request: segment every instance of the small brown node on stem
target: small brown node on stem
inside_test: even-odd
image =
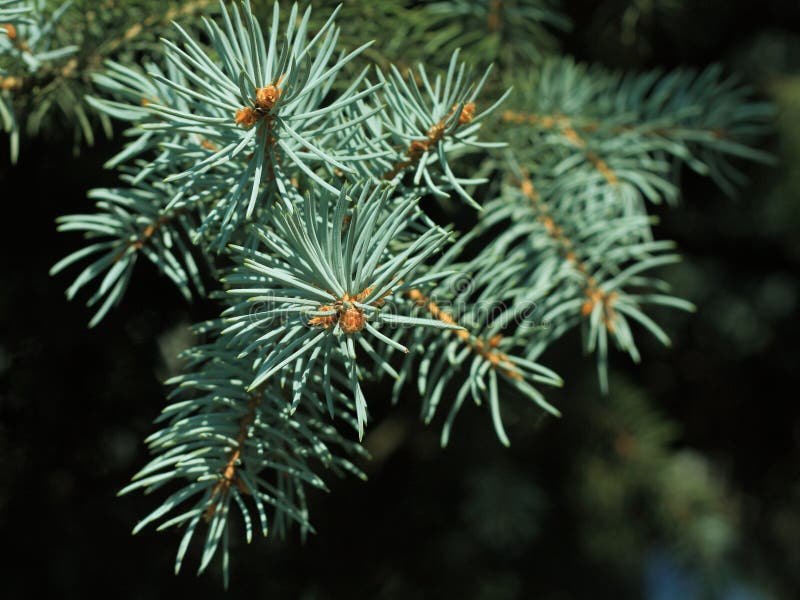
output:
[[[429,140],[431,144],[437,142],[442,139],[444,132],[444,124],[441,120],[440,122],[430,127],[427,133]]]
[[[565,137],[572,143],[577,146],[582,148],[586,146],[586,143],[577,132],[573,127],[565,127],[562,132]]]
[[[251,396],[246,413],[239,422],[239,432],[236,438],[236,447],[230,455],[226,463],[220,471],[220,477],[213,488],[208,506],[203,514],[203,518],[206,523],[210,522],[221,503],[226,502],[231,486],[236,486],[242,494],[251,494],[246,484],[239,478],[237,470],[241,464],[242,456],[242,449],[247,438],[250,427],[255,422],[256,412],[264,393],[262,388]]]
[[[333,314],[331,315],[314,317],[308,321],[308,325],[313,326],[322,327],[327,329],[335,323],[337,319],[337,314]],[[334,305],[322,305],[317,309],[322,312],[326,312],[335,310]]]
[[[281,89],[277,85],[271,84],[256,90],[256,104],[257,108],[265,112],[271,110],[280,97],[281,93]]]
[[[4,78],[0,76],[0,91],[11,91],[19,89],[22,87],[23,82],[22,78],[11,76]]]
[[[357,333],[363,329],[366,323],[366,319],[362,310],[354,306],[350,306],[340,314],[339,321],[342,331],[347,334]]]
[[[416,165],[425,153],[430,150],[440,141],[444,138],[445,130],[445,122],[449,120],[455,113],[459,105],[455,104],[451,109],[448,115],[435,124],[430,127],[427,132],[427,139],[423,141],[417,140],[412,141],[406,150],[406,154],[409,158],[406,160],[395,162],[391,169],[384,173],[383,179],[390,180],[406,168]],[[476,107],[474,101],[466,104],[462,107],[456,127],[470,123],[474,117]]]
[[[601,159],[595,154],[593,152],[589,152],[587,156],[588,159],[595,168],[600,172],[610,185],[615,185],[620,182],[615,172],[608,166],[606,162]]]
[[[581,307],[581,312],[582,316],[587,317],[592,314],[596,305],[601,304],[603,313],[602,316],[603,323],[609,333],[614,333],[617,314],[613,306],[618,296],[617,292],[606,293],[595,285],[591,284],[586,292],[588,297]]]
[[[500,13],[502,6],[502,0],[491,0],[487,17],[487,26],[490,33],[495,33],[500,29],[502,24],[501,22]]]
[[[521,381],[524,377],[518,372],[506,354],[495,350],[503,339],[501,334],[495,335],[486,342],[482,339],[471,335],[469,331],[463,328],[453,331],[454,335],[480,356],[489,361],[493,368],[497,369],[506,376]],[[432,317],[448,325],[457,325],[453,316],[439,306],[435,302],[418,290],[412,289],[405,292],[406,296],[429,312]]]
[[[0,29],[5,30],[10,40],[15,40],[18,36],[16,28],[13,24],[7,23],[5,24],[0,24]]]
[[[266,117],[278,101],[282,92],[280,85],[284,77],[282,74],[276,82],[257,89],[255,93],[254,107],[246,106],[237,110],[235,116],[235,121],[237,125],[247,129],[252,128],[262,117]]]
[[[521,184],[521,188],[523,195],[524,195],[533,202],[537,202],[540,198],[539,194],[536,190],[531,180],[526,177]]]
[[[345,334],[351,334],[359,332],[365,327],[367,319],[362,309],[354,305],[355,302],[361,302],[372,293],[372,289],[368,287],[361,292],[353,296],[345,293],[343,297],[331,305],[320,306],[318,310],[322,312],[336,311],[332,315],[314,317],[308,321],[308,325],[327,329],[338,323]],[[383,298],[379,298],[370,304],[378,308],[384,304]]]
[[[459,121],[458,121],[460,125],[465,125],[469,123],[473,120],[475,114],[476,106],[474,102],[470,102],[463,107],[459,116]]]
[[[256,110],[251,107],[243,107],[236,111],[235,120],[236,124],[246,129],[252,128],[257,122],[260,116]]]

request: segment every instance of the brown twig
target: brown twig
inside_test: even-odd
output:
[[[118,252],[114,259],[115,263],[122,259],[130,249],[138,250],[142,248],[162,226],[170,222],[175,218],[186,211],[188,207],[181,207],[169,213],[164,214],[160,216],[148,225],[137,238],[126,243],[122,249]]]
[[[586,150],[587,146],[585,138],[578,132],[579,128],[585,132],[593,132],[599,128],[599,123],[593,122],[577,126],[567,117],[557,113],[550,115],[542,115],[523,113],[507,110],[502,115],[502,120],[507,123],[536,125],[545,129],[558,129],[576,147]],[[619,183],[618,177],[605,161],[592,151],[586,151],[587,159],[597,171],[601,173],[610,185],[615,185]],[[624,131],[624,128],[619,128],[619,131]]]
[[[522,375],[516,370],[506,354],[495,350],[503,338],[499,333],[487,341],[473,335],[466,329],[452,331],[458,338],[477,354],[489,361],[493,367],[505,375],[513,379],[519,380],[523,379]],[[407,296],[419,306],[425,309],[434,318],[449,325],[458,325],[452,315],[440,307],[432,300],[417,289],[413,289],[406,292]]]
[[[409,167],[417,165],[422,156],[440,141],[444,136],[445,123],[451,118],[457,109],[459,105],[454,105],[448,114],[437,123],[429,128],[427,134],[427,139],[420,141],[418,140],[412,141],[406,150],[406,154],[409,158],[405,160],[395,162],[391,169],[382,175],[384,180],[391,180],[402,171]],[[455,127],[470,123],[474,117],[475,109],[475,103],[470,103],[464,104]]]
[[[567,117],[558,113],[543,115],[505,110],[500,119],[506,123],[535,125],[544,129],[558,129],[573,144],[583,149],[587,146],[585,139],[577,130],[587,133],[592,133],[600,129],[601,125],[598,121],[589,121],[577,124]],[[606,179],[612,185],[618,184],[619,179],[607,163],[593,152],[589,151],[586,158]],[[645,135],[661,137],[669,137],[672,129],[664,127],[654,127],[644,131]],[[633,125],[620,125],[609,128],[612,133],[619,134],[634,131],[638,128]],[[719,128],[709,130],[701,130],[711,134],[716,139],[724,139],[729,137],[726,131]]]
[[[502,8],[502,0],[490,0],[489,8],[487,16],[487,27],[490,33],[494,33],[500,30],[502,26],[502,20],[500,16]]]
[[[237,469],[242,459],[242,449],[249,434],[250,427],[255,420],[256,412],[261,403],[265,388],[258,388],[251,396],[247,406],[247,410],[239,422],[239,430],[236,437],[236,446],[231,452],[224,466],[220,471],[220,478],[214,486],[209,500],[209,504],[204,513],[203,518],[207,523],[212,519],[219,506],[228,496],[231,486],[236,485],[244,494],[249,492],[243,482],[238,478]]]
[[[614,292],[607,293],[600,287],[595,277],[591,275],[588,265],[578,257],[571,239],[565,235],[563,228],[556,224],[551,214],[549,206],[541,199],[532,182],[527,176],[518,184],[524,196],[530,201],[539,221],[549,236],[558,243],[562,256],[569,263],[585,278],[584,292],[587,297],[581,308],[581,313],[585,318],[592,314],[595,306],[599,303],[603,305],[603,322],[610,334],[614,332],[614,323],[617,317],[613,304],[618,295]]]

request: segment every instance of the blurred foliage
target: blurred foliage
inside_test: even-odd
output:
[[[707,458],[692,449],[675,449],[680,433],[676,423],[650,406],[642,390],[623,382],[614,382],[614,391],[607,400],[589,408],[587,428],[592,424],[591,439],[577,452],[574,495],[576,508],[584,518],[581,530],[582,541],[588,553],[621,570],[634,566],[639,568],[654,541],[668,548],[676,555],[696,568],[713,570],[724,562],[736,542],[738,507],[725,486],[724,480]],[[647,527],[633,528],[626,524],[635,515],[645,523]]]
[[[85,96],[97,93],[91,75],[103,69],[103,62],[110,59],[128,63],[143,53],[151,53],[159,44],[159,37],[172,31],[172,21],[179,18],[187,28],[198,22],[201,14],[213,14],[217,9],[215,0],[137,0],[132,2],[125,0],[37,0],[32,3],[34,20],[49,24],[54,14],[58,15],[57,26],[52,27],[53,34],[44,36],[53,48],[75,48],[71,53],[43,61],[33,67],[15,56],[0,54],[0,74],[5,70],[16,85],[5,92],[12,98],[11,106],[22,129],[29,136],[45,135],[55,142],[65,135],[72,136],[75,153],[85,144],[93,145],[98,127],[109,138],[112,134],[112,124],[108,117],[87,107]],[[24,42],[28,27],[20,27],[19,38]]]

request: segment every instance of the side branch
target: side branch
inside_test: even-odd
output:
[[[210,522],[219,506],[227,497],[232,485],[236,485],[244,493],[250,493],[238,477],[237,469],[242,459],[242,449],[249,433],[250,426],[254,423],[256,411],[260,405],[263,397],[263,388],[254,391],[248,403],[247,411],[239,421],[239,429],[236,439],[236,445],[230,454],[228,460],[220,472],[221,477],[213,487],[208,507],[204,513],[203,517],[206,522]]]
[[[170,213],[162,215],[146,227],[142,232],[139,237],[125,244],[123,248],[116,255],[113,262],[117,262],[122,259],[129,250],[140,250],[152,237],[161,227],[167,224],[187,210],[183,207],[177,209]]]
[[[444,138],[445,131],[444,130],[446,121],[452,117],[458,106],[456,105],[451,108],[449,113],[437,123],[429,128],[427,134],[427,139],[420,141],[416,140],[411,142],[406,151],[408,159],[396,162],[389,171],[383,174],[383,180],[391,180],[398,174],[407,168],[418,164],[423,155],[430,151],[436,144]],[[456,127],[470,123],[474,117],[476,107],[474,102],[463,105]]]
[[[600,126],[598,122],[590,122],[578,125],[574,123],[569,117],[557,113],[550,115],[542,115],[517,112],[508,110],[503,113],[501,118],[505,123],[535,125],[547,130],[558,130],[575,146],[583,150],[587,148],[586,139],[578,132],[578,128],[586,133],[595,132]],[[619,179],[612,169],[595,152],[587,151],[586,158],[598,172],[600,172],[610,185],[615,185],[619,183]],[[634,129],[628,126],[626,127],[617,127],[612,130],[616,133]]]
[[[53,80],[70,78],[83,67],[84,71],[99,68],[104,60],[126,43],[137,37],[143,32],[158,24],[167,24],[177,19],[197,13],[212,4],[212,0],[194,0],[171,8],[162,14],[154,14],[127,28],[121,36],[112,39],[100,46],[83,58],[72,57],[59,68],[47,66],[43,69],[46,79],[49,75]],[[0,91],[16,91],[36,85],[33,80],[35,75],[23,77],[12,77],[0,78]],[[0,24],[0,28],[4,28],[16,48],[24,52],[30,52],[28,45],[18,34],[12,24]]]
[[[501,114],[501,120],[506,123],[521,125],[525,124],[539,127],[548,130],[556,129],[567,130],[580,130],[586,133],[593,133],[601,129],[601,122],[596,120],[579,122],[559,113],[545,114],[529,113],[517,111],[507,110]],[[616,133],[640,131],[647,135],[668,136],[675,128],[663,127],[648,127],[643,129],[644,125],[618,125],[605,127],[607,130]],[[691,129],[691,131],[708,131],[717,139],[729,137],[725,130],[717,128],[712,129]],[[689,129],[679,128],[683,131],[690,131]]]
[[[537,114],[506,110],[501,114],[501,120],[506,123],[521,125],[525,124],[538,127],[547,130],[559,130],[570,142],[581,148],[586,149],[585,134],[593,133],[599,130],[603,124],[599,121],[592,121],[576,122],[568,117],[559,113],[541,115]],[[620,134],[630,132],[637,132],[647,137],[665,138],[685,142],[687,137],[691,138],[701,134],[710,135],[713,139],[735,141],[728,131],[717,127],[708,129],[698,128],[651,126],[642,124],[607,126],[603,128],[614,134]],[[590,150],[587,154],[587,159],[607,180],[612,185],[618,183],[618,178],[610,167],[599,157]],[[583,137],[579,132],[583,132]]]
[[[543,226],[548,235],[556,242],[563,257],[570,264],[583,276],[585,281],[584,292],[587,298],[581,308],[581,313],[585,318],[592,314],[595,306],[600,302],[603,306],[603,322],[609,333],[613,333],[615,327],[614,322],[617,316],[613,304],[617,297],[617,292],[607,293],[601,289],[595,277],[591,275],[587,264],[578,258],[573,242],[564,232],[562,227],[556,224],[551,214],[550,208],[542,199],[529,178],[524,177],[519,186],[524,196],[529,200],[538,220]]]
[[[523,378],[505,354],[495,349],[503,338],[500,334],[493,336],[488,342],[475,336],[465,329],[453,330],[455,335],[477,354],[484,358],[503,374],[513,379],[522,380]],[[449,325],[458,325],[454,318],[445,310],[439,307],[436,303],[416,289],[412,289],[405,294],[418,305],[426,310],[436,319]]]

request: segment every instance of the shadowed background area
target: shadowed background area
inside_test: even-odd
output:
[[[310,497],[312,520],[318,533],[308,539],[232,541],[232,597],[365,598],[789,598],[800,590],[800,414],[797,402],[800,274],[800,8],[793,2],[587,1],[564,2],[575,28],[563,36],[564,50],[582,60],[632,69],[723,63],[778,106],[775,133],[762,144],[779,159],[775,167],[747,166],[750,179],[735,199],[726,197],[708,180],[685,172],[681,206],[661,211],[657,236],[676,240],[685,260],[663,272],[676,294],[697,304],[698,313],[658,315],[674,342],[669,349],[642,335],[642,366],[612,354],[611,394],[598,393],[593,359],[579,356],[576,331],[546,353],[543,361],[564,377],[566,386],[547,395],[565,416],[555,421],[521,400],[503,408],[512,448],[498,444],[487,411],[471,406],[462,411],[447,450],[439,449],[439,419],[427,430],[419,421],[414,397],[391,409],[388,391],[379,384],[369,390],[371,425],[365,440],[375,459],[364,465],[370,481],[327,479],[332,492]],[[215,314],[213,303],[187,306],[171,284],[147,267],[138,268],[123,304],[95,330],[85,328],[91,314],[79,302],[67,303],[63,294],[69,278],[49,278],[48,268],[76,247],[77,237],[55,233],[54,218],[88,208],[87,189],[115,183],[116,175],[101,168],[122,138],[83,148],[78,158],[56,132],[26,142],[18,165],[10,168],[5,140],[0,140],[0,196],[3,200],[0,272],[0,536],[9,554],[1,566],[4,598],[24,598],[46,593],[72,596],[96,590],[121,598],[221,597],[218,566],[198,580],[189,569],[176,578],[171,568],[179,534],[147,530],[131,538],[130,529],[154,504],[145,495],[114,496],[147,458],[143,442],[165,400],[160,381],[177,368],[175,353],[189,343],[188,324]]]

